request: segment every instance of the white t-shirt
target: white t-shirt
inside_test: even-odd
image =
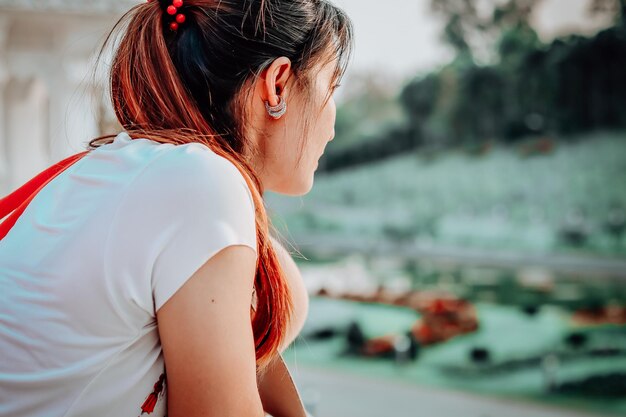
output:
[[[157,329],[155,312],[176,292],[197,269],[221,249],[231,245],[247,245],[256,252],[256,235],[253,200],[244,178],[233,164],[201,144],[171,145],[144,139],[133,140],[123,131],[114,141],[93,151],[62,173],[39,192],[0,245],[0,416],[23,417],[91,416],[132,417],[142,415],[141,406],[153,391],[165,369]],[[164,416],[167,411],[164,385],[151,416]]]

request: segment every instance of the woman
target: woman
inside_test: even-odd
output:
[[[345,70],[352,42],[351,22],[342,11],[324,0],[153,0],[136,6],[116,25],[125,29],[113,56],[110,75],[112,105],[125,132],[92,140],[88,151],[64,160],[0,202],[0,219],[11,212],[0,227],[0,416],[131,416],[144,414],[178,416],[263,416],[271,407],[272,389],[263,385],[273,362],[296,336],[306,316],[307,299],[290,254],[271,237],[262,195],[267,190],[290,195],[303,195],[310,190],[317,161],[334,134],[335,107],[332,94]]]

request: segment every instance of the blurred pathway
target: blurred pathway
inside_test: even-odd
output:
[[[348,237],[329,236],[310,234],[306,236],[293,236],[289,238],[297,243],[298,249],[307,252],[313,252],[349,255],[355,252],[380,256],[391,255],[413,259],[442,260],[450,260],[470,266],[521,268],[530,266],[537,267],[543,267],[556,272],[573,273],[588,279],[585,274],[592,274],[595,278],[626,279],[626,260],[587,255],[538,254],[510,251],[497,251],[467,248],[439,246],[427,246],[409,243],[397,244],[384,239],[371,240]]]
[[[313,369],[299,365],[295,366],[292,363],[289,367],[307,408],[316,417],[602,417],[607,415],[578,412],[572,410],[525,403],[520,401],[495,399],[471,394],[454,392],[428,387],[420,387],[384,380],[380,381],[373,379],[326,370]]]

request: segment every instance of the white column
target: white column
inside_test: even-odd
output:
[[[48,120],[48,92],[42,80],[36,78],[20,79],[13,77],[7,86],[5,95],[6,103],[6,135],[8,139],[6,145],[9,171],[8,180],[9,189],[15,189],[49,165],[49,158],[46,143]]]
[[[54,76],[54,96],[51,125],[50,140],[51,157],[54,162],[70,155],[85,150],[87,142],[99,135],[97,90],[92,83],[92,72],[93,68],[92,55],[97,44],[97,37],[76,23],[67,19],[65,28],[66,32],[59,40],[57,49],[51,52],[62,62]],[[94,38],[91,42],[87,40]]]
[[[0,197],[9,193],[9,165],[7,155],[7,137],[5,115],[6,103],[5,91],[9,76],[9,70],[7,64],[7,52],[6,48],[8,33],[10,25],[10,20],[8,16],[0,16]]]

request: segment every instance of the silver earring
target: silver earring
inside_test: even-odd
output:
[[[267,111],[269,115],[275,119],[279,119],[281,117],[285,114],[287,108],[287,104],[281,96],[278,96],[278,104],[275,106],[271,106],[269,105],[269,101],[265,101],[265,106]]]

